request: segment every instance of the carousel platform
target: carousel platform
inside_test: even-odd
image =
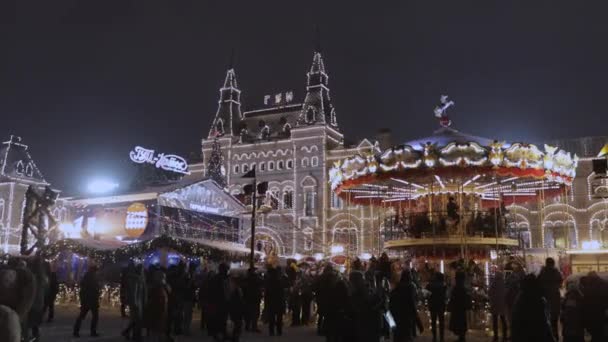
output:
[[[412,247],[437,246],[459,246],[465,244],[469,246],[496,246],[497,243],[499,246],[516,247],[520,244],[518,240],[504,237],[497,238],[493,237],[467,236],[465,237],[461,235],[446,235],[444,236],[438,236],[415,238],[394,239],[384,243],[384,248],[389,249],[395,249]]]

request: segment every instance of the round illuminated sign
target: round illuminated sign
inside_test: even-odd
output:
[[[128,236],[133,238],[137,238],[142,235],[147,225],[148,221],[148,214],[146,206],[144,204],[136,202],[130,205],[127,209],[126,217],[125,222],[125,229]]]

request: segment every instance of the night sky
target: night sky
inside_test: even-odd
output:
[[[244,110],[261,107],[264,95],[293,90],[298,101],[305,93],[305,76],[312,59],[315,24],[320,27],[322,47],[339,124],[349,140],[373,136],[380,127],[391,127],[396,141],[403,141],[429,134],[438,126],[432,112],[441,94],[448,94],[457,104],[450,113],[456,129],[480,136],[527,141],[608,134],[606,119],[608,60],[607,2],[577,1],[362,1],[358,5],[350,1],[124,1],[38,1],[6,0],[0,1],[0,139],[7,140],[10,134],[22,136],[43,174],[56,187],[70,193],[81,191],[88,180],[102,175],[126,183],[133,168],[127,154],[135,144],[183,155],[200,150],[200,139],[206,135],[217,106],[218,94],[233,47],[236,51],[236,69]]]

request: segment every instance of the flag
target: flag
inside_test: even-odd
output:
[[[255,164],[252,169],[242,176],[242,178],[255,178],[256,176],[256,171]]]

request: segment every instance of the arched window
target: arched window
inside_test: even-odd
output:
[[[3,220],[4,221],[5,203],[4,199],[0,199],[0,224]]]
[[[17,174],[22,175],[24,172],[24,166],[22,161],[20,160],[19,160],[16,166],[16,170]]]
[[[239,172],[239,165],[235,165],[234,168],[234,174],[238,174]]]
[[[272,190],[268,192],[268,196],[270,196],[270,206],[271,206],[273,210],[275,210],[279,209],[280,193],[279,189],[272,189]]]
[[[222,119],[218,119],[215,129],[216,129],[216,133],[219,135],[223,135],[224,133],[224,124]]]
[[[304,157],[303,159],[302,157],[301,163],[302,167],[308,167],[309,163],[309,161],[308,157]]]
[[[264,170],[265,172],[266,166],[264,162],[260,162],[259,165],[259,170],[263,172]]]
[[[273,171],[274,169],[274,161],[269,161],[268,164],[268,169],[269,171]]]
[[[283,161],[281,160],[282,161],[278,161],[277,164],[277,170],[282,170],[283,168]]]
[[[333,234],[332,245],[338,245],[344,247],[344,254],[351,255],[357,255],[358,249],[358,229],[355,227],[346,227],[342,228],[334,228]]]
[[[313,229],[308,227],[303,230],[304,250],[307,251],[311,251],[313,248]]]
[[[293,167],[293,160],[289,159],[288,161],[287,159],[286,165],[287,169],[292,169]]]
[[[249,166],[246,164],[245,163],[242,167],[242,169],[243,173],[247,173],[249,170]]]
[[[305,203],[304,211],[304,215],[307,216],[313,216],[315,212],[316,202],[315,204],[316,197],[316,193],[313,191],[306,191],[304,195],[305,200],[304,205]]]
[[[283,132],[284,136],[289,137],[291,136],[291,125],[289,124],[285,124],[283,127]]]
[[[313,108],[311,107],[309,107],[306,114],[306,122],[309,123],[313,123],[315,120],[315,112]]]
[[[25,173],[28,177],[32,177],[33,175],[33,167],[31,162],[26,166]]]
[[[314,156],[311,159],[311,166],[313,167],[317,167],[318,165],[318,157]]]
[[[293,207],[293,196],[294,192],[293,189],[288,188],[283,190],[283,209],[292,209]]]

